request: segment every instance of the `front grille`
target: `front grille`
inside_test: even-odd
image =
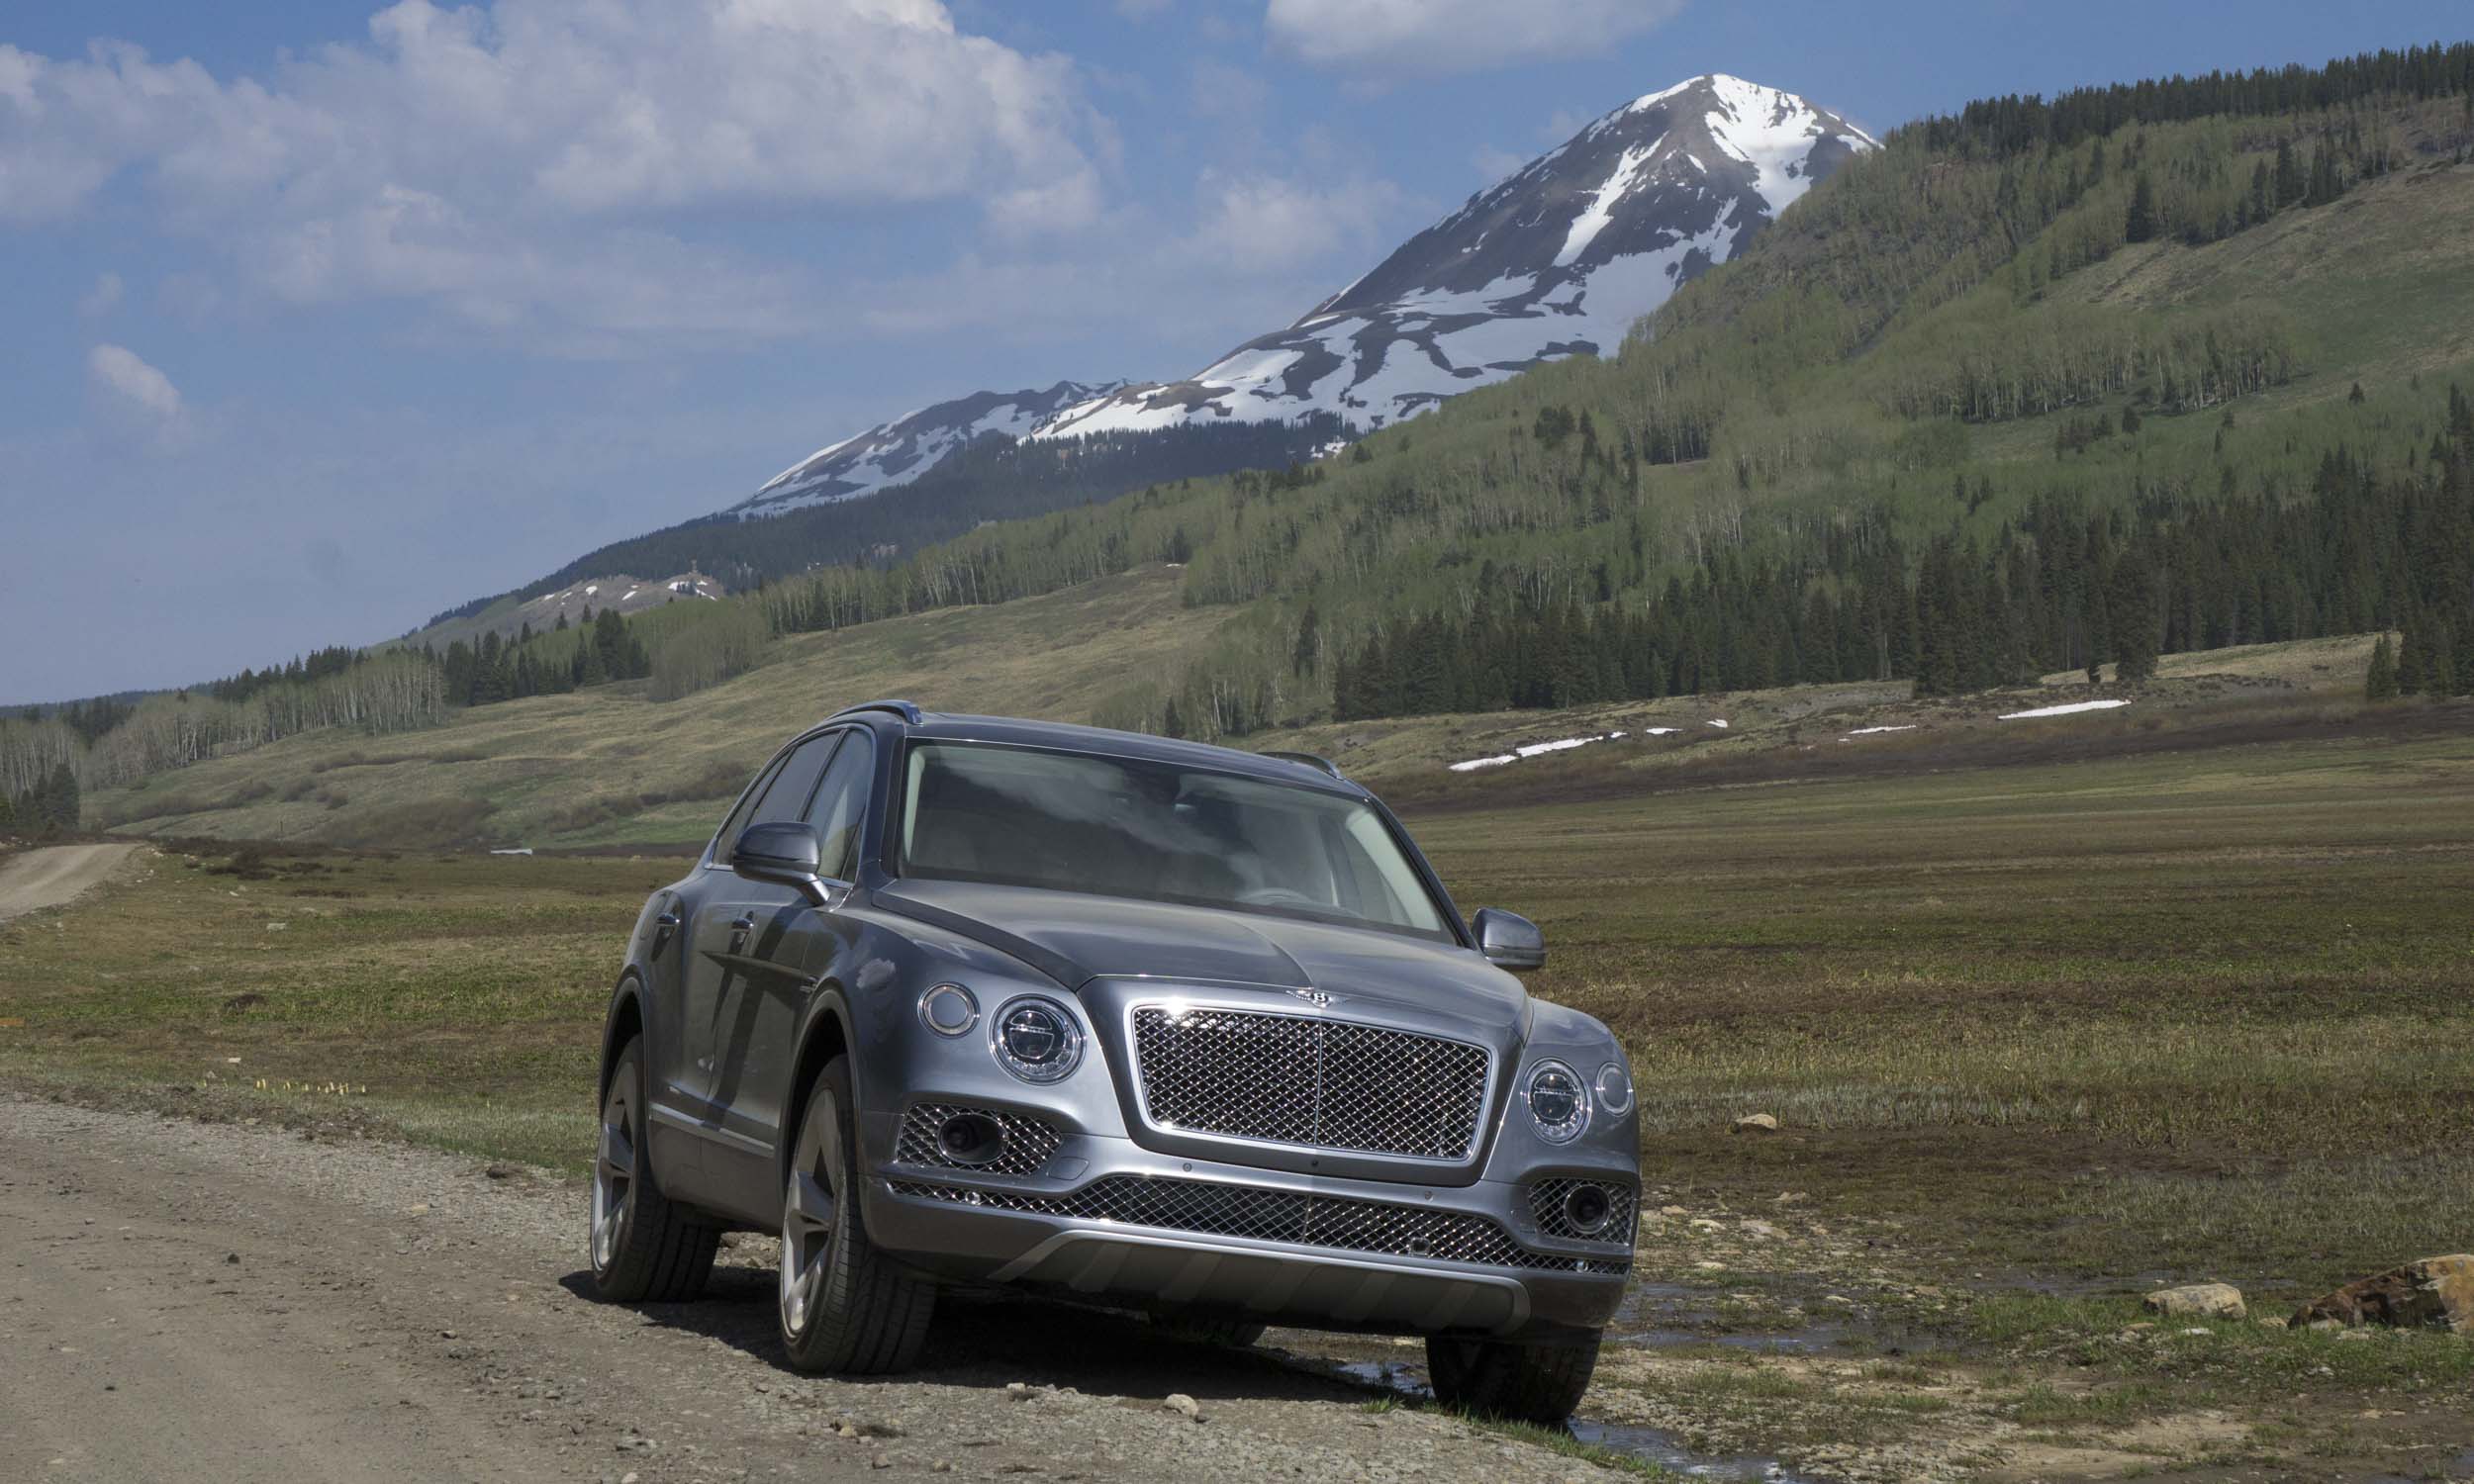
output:
[[[1438,1159],[1464,1159],[1474,1148],[1483,1119],[1489,1057],[1485,1049],[1468,1043],[1319,1017],[1200,1008],[1144,1007],[1133,1012],[1135,1058],[1146,1115],[1159,1128],[1327,1149]]]
[[[1049,1123],[1034,1117],[992,1109],[939,1104],[913,1105],[901,1128],[895,1159],[904,1163],[966,1168],[997,1174],[1026,1175],[1037,1171],[1059,1148],[1062,1138]],[[946,1157],[939,1146],[938,1129],[948,1119],[963,1113],[979,1113],[995,1121],[1002,1131],[1002,1146],[997,1159],[979,1164],[966,1164]]]
[[[1530,1188],[1530,1209],[1542,1235],[1563,1240],[1620,1243],[1628,1248],[1633,1244],[1637,1211],[1637,1194],[1631,1187],[1609,1180],[1584,1180],[1573,1178],[1552,1178],[1534,1183]],[[1573,1187],[1585,1183],[1597,1184],[1607,1192],[1609,1213],[1606,1223],[1594,1234],[1583,1234],[1571,1226],[1565,1214],[1565,1201]]]
[[[1500,1224],[1482,1215],[1267,1188],[1136,1175],[1109,1175],[1062,1196],[897,1181],[891,1186],[897,1195],[1141,1227],[1504,1267],[1622,1274],[1630,1271],[1629,1259],[1565,1257],[1537,1253],[1518,1245]]]

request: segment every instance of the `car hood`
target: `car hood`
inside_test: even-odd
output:
[[[1373,929],[1331,925],[1278,916],[1024,887],[946,881],[902,881],[876,894],[880,904],[977,939],[1024,961],[1072,990],[1103,977],[1317,991],[1330,995],[1334,1013],[1397,1009],[1418,1018],[1445,1017],[1516,1037],[1528,998],[1519,981],[1469,949]]]

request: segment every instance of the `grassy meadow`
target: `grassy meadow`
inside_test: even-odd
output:
[[[1641,1292],[1601,1369],[1592,1415],[1846,1477],[2438,1477],[2474,1440],[2474,1345],[2436,1334],[2331,1337],[2225,1321],[2146,1326],[2135,1295],[2164,1281],[2233,1281],[2261,1316],[2399,1260],[2474,1248],[2474,721],[2463,707],[2346,701],[2360,646],[2289,646],[2183,665],[2124,711],[2015,724],[1950,712],[1935,723],[1958,742],[1836,738],[1910,701],[1784,693],[1721,699],[1757,736],[1712,737],[1709,759],[1585,749],[1437,785],[1436,759],[1605,717],[1440,718],[1353,737],[1400,783],[1411,822],[1465,908],[1497,903],[1537,917],[1553,949],[1535,990],[1605,1017],[1632,1050],[1645,1119]],[[646,891],[682,869],[678,854],[491,855],[173,840],[94,897],[0,926],[0,1080],[63,1095],[381,1135],[581,1171],[599,1022],[621,936]],[[1891,744],[1864,766],[1815,772],[1797,759],[1856,757],[1866,740]],[[1775,1136],[1731,1133],[1750,1112],[1777,1115]],[[712,804],[678,811],[679,833],[705,828]]]

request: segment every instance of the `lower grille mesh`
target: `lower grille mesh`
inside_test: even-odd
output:
[[[898,1195],[1160,1229],[1506,1267],[1621,1274],[1629,1272],[1629,1259],[1565,1257],[1534,1252],[1518,1245],[1501,1225],[1483,1216],[1257,1187],[1132,1175],[1110,1175],[1061,1196],[896,1181],[892,1187]]]
[[[1563,1240],[1620,1243],[1629,1249],[1634,1240],[1637,1205],[1637,1194],[1628,1186],[1606,1180],[1585,1181],[1573,1178],[1553,1178],[1537,1182],[1530,1187],[1530,1209],[1542,1235]],[[1575,1230],[1565,1213],[1565,1202],[1573,1188],[1584,1183],[1596,1184],[1607,1193],[1608,1219],[1594,1235]]]
[[[1024,1175],[1037,1171],[1060,1147],[1061,1137],[1052,1125],[1038,1118],[992,1109],[941,1104],[918,1104],[910,1108],[900,1133],[895,1159],[904,1163],[966,1168],[1004,1175]],[[946,1157],[939,1146],[938,1131],[947,1120],[964,1113],[977,1113],[992,1119],[1002,1131],[1002,1148],[995,1159],[970,1165]]]

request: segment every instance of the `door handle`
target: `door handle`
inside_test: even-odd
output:
[[[746,939],[756,926],[756,920],[752,912],[736,918],[729,924],[731,936],[729,953],[736,954],[743,948]]]
[[[658,957],[679,928],[682,920],[677,913],[665,911],[654,917],[654,931],[650,951],[651,956]]]

